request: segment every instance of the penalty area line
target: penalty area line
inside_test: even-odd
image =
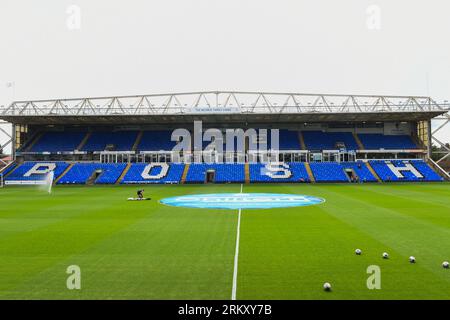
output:
[[[242,210],[240,209],[239,208],[238,213],[237,231],[236,236],[236,244],[234,262],[233,278],[232,293],[231,300],[236,300],[237,284],[238,263],[239,251],[240,228],[241,214]],[[240,194],[243,190],[243,184],[241,184]]]

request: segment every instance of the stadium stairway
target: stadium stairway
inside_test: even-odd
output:
[[[250,176],[249,163],[245,163],[245,183],[248,184],[250,183]]]
[[[189,170],[190,165],[191,164],[187,163],[184,168],[182,176],[180,182],[181,184],[185,184],[187,175]]]
[[[306,145],[304,139],[303,134],[300,130],[298,134],[300,145],[302,150],[306,150]]]
[[[78,146],[77,146],[76,150],[82,150],[82,149],[90,137],[92,133],[91,132],[87,132],[85,136]]]
[[[359,150],[363,150],[365,149],[364,146],[356,133],[353,133],[353,136],[358,146]]]
[[[116,181],[115,184],[118,185],[121,183],[124,177],[128,171],[131,167],[132,163],[128,163],[127,165],[119,177]]]
[[[145,131],[139,131],[139,132],[134,143],[132,148],[131,151],[137,151],[139,145],[142,139],[144,132]]]
[[[99,176],[95,170],[93,173],[92,171],[92,173],[87,180],[85,184],[88,185],[94,185],[95,183],[95,182]]]
[[[311,183],[317,182],[315,180],[315,178],[312,171],[309,163],[307,162],[305,162],[305,167],[308,174],[309,179]]]
[[[370,163],[368,162],[366,162],[366,165],[368,169],[371,173],[377,180],[377,181],[381,183],[382,181],[375,171],[372,167]]]
[[[70,163],[68,167],[57,177],[56,178],[53,183],[53,185],[56,185],[63,176],[64,178],[64,176],[74,165],[74,163]]]
[[[358,162],[340,162],[341,166],[344,170],[349,179],[349,182],[377,182],[377,179],[368,168],[365,163],[361,161],[356,161]],[[347,173],[351,173],[352,175],[356,180],[352,181],[351,176]]]

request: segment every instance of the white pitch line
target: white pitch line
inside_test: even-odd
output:
[[[231,298],[232,300],[236,300],[237,282],[238,265],[239,249],[240,229],[241,213],[241,209],[239,209],[238,214],[237,232],[236,239],[236,244],[234,262],[233,281],[232,290],[232,294]],[[242,193],[243,189],[243,184],[241,184],[241,188],[240,193]]]

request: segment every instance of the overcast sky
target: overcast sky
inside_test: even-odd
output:
[[[295,92],[414,95],[430,95],[438,101],[450,100],[450,2],[446,0],[339,0],[163,0],[159,1],[65,0],[0,0],[0,105],[10,104],[11,100],[69,97],[116,95],[212,90],[241,90]],[[450,126],[438,136],[450,143]],[[14,82],[16,86],[7,88],[7,82]],[[0,132],[0,144],[6,139]]]

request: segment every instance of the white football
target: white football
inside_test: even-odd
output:
[[[327,282],[323,284],[323,289],[326,291],[330,291],[331,289],[331,284]]]
[[[362,251],[360,249],[356,249],[355,252],[356,255],[361,255]]]
[[[444,261],[442,264],[443,268],[444,268],[448,269],[449,267],[449,262],[448,261]]]
[[[410,256],[409,259],[410,263],[415,263],[416,260],[414,256]]]
[[[389,254],[385,252],[382,254],[382,256],[384,259],[388,259],[389,258]]]

